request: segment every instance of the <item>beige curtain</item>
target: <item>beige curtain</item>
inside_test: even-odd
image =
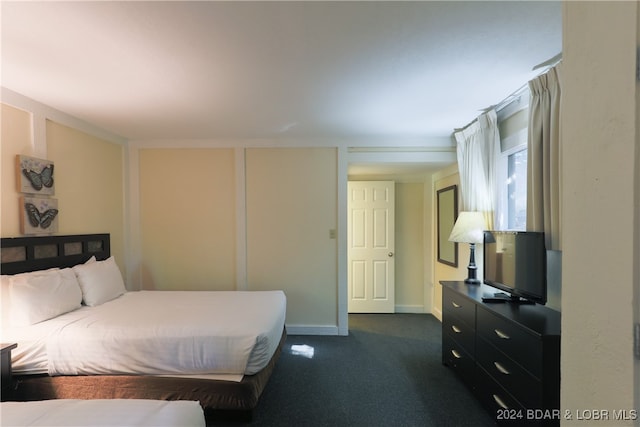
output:
[[[495,110],[490,110],[480,116],[471,124],[462,130],[454,133],[457,144],[457,157],[460,179],[462,206],[461,211],[479,211],[484,213],[488,230],[493,228],[493,217],[495,206],[496,155],[499,151],[500,138],[497,123],[497,116]]]
[[[546,245],[548,250],[561,250],[561,227],[560,220],[561,216],[560,171],[561,152],[560,129],[560,101],[561,95],[559,66],[555,66],[544,74],[530,81],[529,86],[531,94],[530,104],[528,140],[527,189],[527,231],[545,231]]]

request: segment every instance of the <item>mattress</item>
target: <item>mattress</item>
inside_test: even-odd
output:
[[[239,291],[141,291],[127,293],[113,300],[95,307],[84,307],[31,326],[2,329],[2,342],[15,342],[19,345],[11,354],[15,374],[44,373],[51,375],[183,375],[194,376],[221,375],[237,381],[245,374],[254,374],[266,366],[276,349],[283,333],[286,308],[286,297],[282,291],[243,292]]]
[[[205,421],[204,412],[199,403],[194,401],[160,401],[136,399],[79,400],[56,399],[52,400],[25,402],[4,402],[0,404],[0,424],[4,426],[120,426],[141,427],[145,426],[168,427],[205,427]]]

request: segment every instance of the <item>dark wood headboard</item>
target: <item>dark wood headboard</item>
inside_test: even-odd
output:
[[[0,269],[1,274],[14,274],[31,271],[41,270],[55,267],[64,268],[69,267],[86,262],[91,256],[95,256],[97,260],[107,259],[110,255],[110,234],[84,234],[82,235],[70,235],[30,237],[0,238],[0,258],[1,262]]]

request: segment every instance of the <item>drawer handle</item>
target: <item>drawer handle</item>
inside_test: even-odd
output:
[[[511,373],[503,366],[498,362],[494,362],[494,365],[499,372],[505,375],[510,375]]]
[[[510,339],[510,336],[498,329],[494,329],[494,331],[499,338],[504,339]]]
[[[456,333],[461,333],[462,331],[457,326],[453,325],[452,324],[451,329]]]
[[[500,397],[494,394],[492,396],[495,402],[503,409],[509,409],[509,407],[504,403]]]
[[[462,357],[459,352],[458,352],[455,350],[451,350],[452,355],[457,359],[461,359]]]
[[[458,304],[454,301],[451,302],[451,303],[454,308],[459,308],[462,306]]]

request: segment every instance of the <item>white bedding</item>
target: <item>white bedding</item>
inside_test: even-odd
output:
[[[113,300],[94,307],[85,307],[31,326],[3,329],[1,342],[16,342],[19,346],[12,351],[14,373],[28,373],[47,372],[51,375],[140,374],[151,375],[181,375],[231,374],[237,377],[258,372],[267,364],[277,347],[283,331],[287,299],[282,291],[249,292],[229,291],[142,291],[127,293]]]
[[[5,426],[124,426],[136,427],[140,426],[191,427],[204,427],[206,424],[203,410],[198,402],[192,401],[164,401],[129,399],[90,400],[69,400],[61,399],[55,400],[24,402],[4,402],[0,404],[0,425]]]

